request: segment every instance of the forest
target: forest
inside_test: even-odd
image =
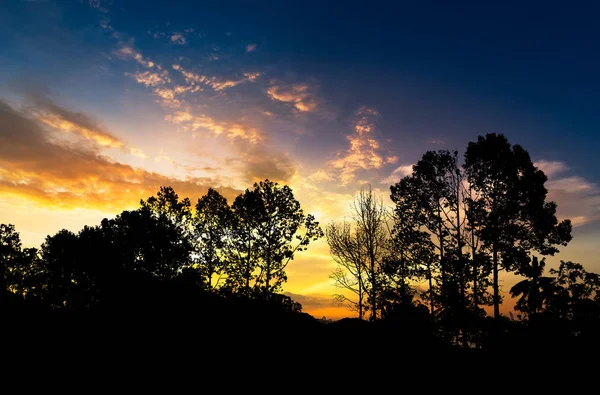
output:
[[[184,349],[207,352],[218,344],[233,353],[246,348],[264,354],[276,348],[291,353],[317,353],[332,347],[338,355],[370,357],[383,352],[411,352],[418,356],[471,356],[520,351],[571,355],[600,346],[600,275],[587,271],[581,263],[560,260],[560,266],[546,270],[546,258],[557,255],[572,240],[572,225],[568,219],[558,220],[556,202],[547,201],[546,175],[535,166],[527,150],[500,134],[488,134],[468,143],[462,159],[456,151],[427,151],[413,167],[412,173],[389,186],[390,208],[367,185],[355,196],[348,221],[320,224],[313,215],[305,213],[289,186],[264,179],[229,202],[214,188],[195,201],[181,197],[169,186],[161,187],[157,194],[140,201],[140,206],[75,232],[64,230],[48,236],[39,248],[23,248],[17,228],[9,223],[0,225],[0,307],[4,329],[11,331],[12,346],[59,344],[74,351],[84,345],[101,350],[108,344],[140,348]],[[326,240],[337,267],[329,277],[340,292],[332,297],[349,308],[356,317],[333,321],[304,314],[301,305],[282,293],[288,264],[318,239]],[[501,272],[518,274],[520,280],[507,291],[516,299],[516,315],[501,315]]]

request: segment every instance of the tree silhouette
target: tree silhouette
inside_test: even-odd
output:
[[[341,293],[334,295],[334,299],[340,303],[347,304],[358,313],[359,319],[363,319],[366,299],[367,265],[366,251],[364,249],[364,237],[360,229],[352,229],[352,223],[344,222],[340,224],[332,223],[327,226],[325,234],[330,251],[332,257],[338,266],[329,276],[334,282],[335,286],[341,289]],[[346,291],[356,295],[356,300],[346,295]]]
[[[210,187],[207,194],[198,199],[195,209],[195,214],[193,218],[193,230],[195,250],[198,256],[198,261],[199,269],[209,290],[213,289],[213,278],[216,274],[219,278],[226,272],[226,263],[224,250],[227,243],[227,239],[230,235],[233,222],[233,214],[225,198],[217,191]]]
[[[540,261],[534,256],[529,263],[523,265],[517,272],[527,278],[515,284],[510,290],[511,297],[519,298],[516,304],[515,309],[531,316],[541,311],[555,291],[554,278],[545,276],[542,276],[545,266],[545,257]]]
[[[283,282],[287,281],[285,270],[288,263],[293,259],[296,252],[305,250],[309,243],[318,239],[324,235],[313,215],[305,215],[298,202],[295,198],[291,189],[287,185],[281,186],[269,180],[265,180],[254,184],[254,190],[259,198],[258,212],[259,218],[256,230],[256,240],[259,247],[259,258],[258,265],[259,273],[256,279],[256,284],[261,293],[267,295],[279,291]]]
[[[430,235],[430,244],[435,250],[437,261],[436,265],[428,264],[429,268],[439,268],[439,278],[435,278],[436,286],[430,279],[429,295],[433,315],[434,299],[442,303],[451,294],[460,296],[463,305],[466,292],[467,270],[466,259],[462,251],[464,244],[464,216],[462,217],[464,195],[463,174],[457,164],[457,152],[441,151],[427,151],[413,168],[413,172],[391,187],[391,199],[395,204],[395,212],[397,227],[411,230],[423,243],[425,235],[413,232],[425,232]],[[442,292],[437,296],[434,292],[435,288]],[[434,278],[430,269],[428,276]],[[458,288],[457,292],[452,288]]]
[[[256,275],[255,272],[258,262],[259,257],[257,229],[260,220],[261,206],[261,200],[258,193],[247,189],[245,192],[237,196],[232,205],[232,210],[233,214],[231,231],[226,248],[228,264],[227,269],[226,287],[232,292],[250,296]]]
[[[11,281],[7,281],[7,277],[11,275],[12,268],[16,265],[21,253],[21,242],[19,234],[15,231],[15,226],[11,224],[1,224],[0,227],[0,303],[2,302],[11,285]]]
[[[558,223],[555,214],[556,206],[553,202],[545,203],[547,191],[544,184],[547,179],[543,172],[534,166],[527,151],[518,145],[512,146],[503,135],[488,134],[484,137],[479,136],[477,142],[470,142],[465,153],[465,170],[471,187],[478,195],[478,200],[469,199],[469,217],[481,225],[478,236],[487,248],[491,251],[493,268],[493,287],[494,317],[500,317],[500,300],[498,274],[500,270],[513,271],[520,267],[527,261],[529,251],[535,250],[542,254],[553,254],[559,250],[554,245],[565,245],[570,239],[571,222],[567,220]]]

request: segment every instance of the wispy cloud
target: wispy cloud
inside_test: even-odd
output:
[[[333,181],[334,177],[328,172],[322,169],[318,169],[317,171],[308,176],[308,179],[312,181],[318,181],[316,182],[323,181]]]
[[[564,162],[558,161],[551,161],[542,160],[534,162],[534,165],[544,172],[547,177],[553,177],[560,173],[562,173],[568,170],[568,168]]]
[[[247,127],[239,123],[223,121],[219,122],[206,115],[195,115],[187,111],[177,111],[172,114],[168,114],[165,119],[177,125],[180,125],[183,129],[188,131],[207,130],[217,135],[224,135],[231,140],[239,138],[247,140],[254,144],[261,140],[261,135],[258,129],[251,127]]]
[[[188,84],[201,84],[209,87],[216,91],[221,91],[225,89],[233,87],[245,81],[245,79],[237,80],[221,80],[215,77],[209,77],[205,75],[195,73],[184,69],[178,64],[174,64],[172,68],[180,72],[184,76],[185,80]]]
[[[254,82],[255,81],[263,74],[260,72],[245,72],[244,75],[248,81]]]
[[[394,184],[401,180],[403,178],[412,174],[412,171],[413,165],[409,164],[410,165],[403,165],[398,167],[391,173],[389,177],[386,178],[381,180],[382,185],[383,184],[390,184],[388,185]]]
[[[183,45],[186,43],[186,38],[183,33],[173,33],[170,37],[171,42],[178,44]]]
[[[247,53],[255,51],[257,47],[257,44],[255,43],[251,43],[246,46],[246,51]]]
[[[127,45],[124,45],[115,53],[119,56],[123,58],[130,58],[134,60],[144,67],[151,68],[155,66],[154,62],[146,58],[138,51],[131,46]]]
[[[306,84],[287,84],[280,81],[271,81],[269,88],[267,90],[267,95],[273,100],[291,104],[297,110],[301,112],[310,112],[317,109],[317,101],[314,94],[311,92],[311,88]]]
[[[375,109],[367,107],[363,107],[357,112],[354,124],[354,133],[347,136],[350,146],[344,153],[338,153],[337,158],[329,162],[333,169],[337,170],[339,179],[343,185],[348,184],[354,180],[356,172],[360,170],[378,169],[387,164],[396,162],[398,158],[395,156],[388,156],[384,154],[379,142],[374,135],[378,114]]]
[[[566,174],[570,169],[563,161],[553,161],[539,160],[534,164],[548,176],[548,182],[545,184],[548,189],[548,199],[557,202],[558,208],[558,213],[561,218],[567,218],[571,219],[574,226],[580,226],[595,221],[600,220],[600,187],[596,184],[580,176]]]
[[[83,113],[74,111],[59,105],[45,95],[39,92],[29,91],[25,93],[27,102],[32,106],[30,110],[38,120],[44,124],[62,132],[72,133],[88,140],[91,140],[104,147],[117,148],[123,148],[125,143],[106,130],[104,126],[98,121]]]

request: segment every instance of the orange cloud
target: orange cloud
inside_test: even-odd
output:
[[[142,72],[138,71],[131,76],[137,81],[137,82],[144,85],[148,87],[153,87],[159,85],[163,85],[167,82],[170,82],[170,79],[168,77],[162,76],[157,73],[149,71]]]
[[[111,161],[97,152],[77,146],[63,146],[49,139],[48,133],[41,127],[38,121],[0,101],[0,195],[7,197],[15,197],[49,208],[81,208],[117,212],[127,208],[136,207],[140,199],[153,195],[161,186],[170,185],[182,196],[187,196],[193,199],[202,196],[210,186],[216,187],[229,199],[235,198],[239,191],[226,186],[221,186],[218,180],[206,178],[191,178],[183,180],[171,178],[156,173],[134,168],[128,165]]]
[[[130,46],[124,45],[117,51],[117,55],[124,57],[128,57],[133,59],[137,62],[145,67],[149,68],[153,68],[155,65],[155,63],[143,57],[142,54]]]
[[[257,72],[245,72],[244,75],[247,79],[249,81],[253,82],[257,80],[262,74],[263,73]]]
[[[271,85],[267,90],[267,95],[273,100],[279,101],[292,104],[298,110],[302,112],[310,112],[316,110],[317,106],[316,100],[314,96],[310,91],[308,85],[304,84],[297,84],[289,85],[279,82],[275,82],[271,81]]]
[[[257,49],[257,44],[253,43],[251,43],[246,46],[246,52],[252,52]]]
[[[119,148],[123,148],[125,144],[106,130],[100,122],[80,112],[73,111],[57,104],[49,98],[36,92],[25,92],[26,100],[34,106],[32,110],[36,119],[44,124],[62,132],[72,133],[85,139],[93,141],[102,147]]]
[[[250,141],[255,144],[262,138],[258,129],[251,127],[247,127],[235,122],[216,121],[212,118],[206,115],[194,115],[186,111],[176,111],[175,113],[166,115],[165,119],[175,124],[181,125],[184,130],[192,131],[196,131],[200,129],[208,130],[212,132],[216,135],[225,134],[230,141],[238,138]]]
[[[386,157],[381,153],[380,144],[373,134],[376,126],[376,121],[378,114],[376,110],[368,107],[363,107],[358,111],[356,120],[354,126],[354,133],[346,137],[350,143],[350,147],[344,154],[338,154],[338,157],[329,163],[335,169],[339,171],[338,177],[344,186],[354,180],[355,174],[358,170],[378,169],[386,164],[393,163],[398,159],[397,156],[392,156]]]
[[[193,73],[193,72],[184,70],[180,65],[176,64],[172,66],[172,67],[183,75],[185,79],[188,84],[202,84],[210,87],[216,91],[220,91],[228,88],[233,87],[245,81],[241,80],[236,81],[230,80],[221,81],[214,77],[208,77],[204,75]]]

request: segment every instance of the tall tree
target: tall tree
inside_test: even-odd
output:
[[[357,231],[361,236],[366,262],[368,295],[368,299],[370,310],[370,319],[375,320],[380,309],[378,302],[381,298],[380,284],[383,271],[383,262],[387,254],[389,247],[389,234],[387,224],[387,212],[382,200],[376,197],[370,185],[366,187],[362,187],[357,196],[355,196],[352,206],[352,215]]]
[[[216,275],[220,277],[225,271],[225,264],[224,249],[231,230],[233,214],[225,198],[217,191],[210,187],[207,194],[198,199],[195,212],[193,219],[193,226],[195,250],[198,255],[199,268],[209,290],[213,290],[213,277]]]
[[[430,281],[429,297],[435,297],[441,302],[449,295],[458,294],[464,296],[466,292],[465,259],[463,255],[464,237],[464,225],[463,204],[464,196],[463,173],[457,164],[457,152],[442,150],[426,152],[413,168],[413,173],[391,186],[391,199],[395,204],[396,224],[402,229],[410,228],[412,232],[425,232],[429,235],[430,243],[435,249],[437,260],[435,267],[439,269],[439,277],[435,281],[435,285]],[[442,292],[436,296],[432,291],[437,288]],[[459,292],[449,292],[452,288],[457,288]],[[416,237],[419,233],[413,233]]]
[[[259,273],[257,279],[257,285],[262,294],[268,295],[278,291],[283,283],[288,280],[284,269],[293,258],[296,252],[305,250],[311,241],[317,240],[323,236],[323,232],[315,218],[311,214],[305,215],[299,203],[295,198],[290,187],[286,185],[282,186],[268,179],[254,184],[254,190],[260,199],[259,219],[256,230],[257,242],[260,249],[258,265]]]
[[[227,270],[226,287],[232,292],[250,296],[256,275],[256,270],[259,257],[259,251],[257,231],[262,214],[262,201],[257,191],[246,189],[246,191],[236,197],[232,205],[232,213],[233,213],[230,236],[227,239],[226,250],[227,262],[228,260]]]
[[[331,255],[338,266],[331,274],[330,278],[334,281],[334,285],[342,291],[338,294],[334,295],[334,299],[340,303],[349,304],[352,310],[358,311],[359,319],[363,319],[365,310],[367,274],[367,260],[364,241],[364,237],[360,229],[352,229],[352,223],[344,222],[340,224],[332,223],[328,225],[325,232]],[[347,296],[348,292],[355,295],[357,298]]]
[[[571,238],[571,225],[569,219],[559,223],[555,214],[556,206],[553,202],[545,203],[547,192],[544,184],[547,179],[543,172],[534,166],[527,151],[518,145],[511,146],[505,136],[491,133],[484,136],[479,136],[477,142],[470,142],[467,147],[464,166],[470,186],[478,194],[478,199],[469,199],[469,216],[481,225],[478,236],[492,256],[494,317],[500,317],[500,301],[498,274],[500,270],[513,271],[527,262],[529,252],[533,250],[543,255],[552,255],[558,251],[556,245],[566,245]]]

